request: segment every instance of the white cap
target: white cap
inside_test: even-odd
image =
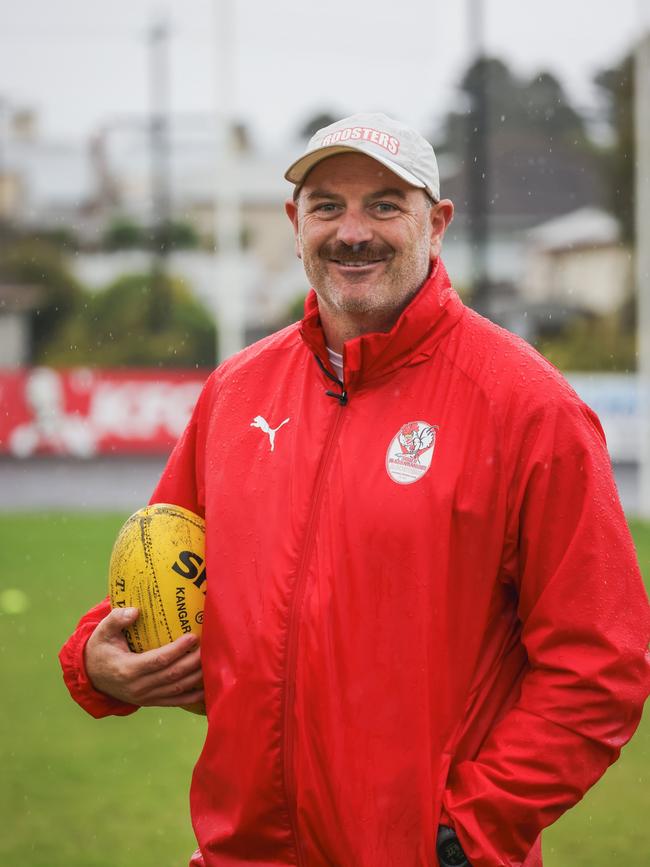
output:
[[[438,166],[432,146],[417,131],[381,113],[360,113],[345,118],[319,130],[310,140],[304,154],[289,167],[284,177],[294,184],[301,185],[312,168],[323,159],[339,153],[360,152],[376,160],[411,185],[425,190],[434,201],[439,201],[440,195]]]

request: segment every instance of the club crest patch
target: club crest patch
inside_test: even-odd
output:
[[[386,454],[386,469],[389,476],[393,481],[399,484],[410,484],[419,480],[427,471],[430,467],[435,446],[437,426],[421,421],[412,421],[404,424],[392,440]]]

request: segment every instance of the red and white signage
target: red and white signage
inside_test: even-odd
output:
[[[25,458],[38,454],[50,454],[90,457],[96,454],[167,453],[185,428],[197,398],[209,371],[102,370],[90,369],[57,370],[45,367],[0,371],[0,453]]]

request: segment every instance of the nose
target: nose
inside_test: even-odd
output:
[[[361,210],[347,208],[337,222],[337,240],[349,246],[357,245],[371,240],[373,235],[372,227],[368,216]]]

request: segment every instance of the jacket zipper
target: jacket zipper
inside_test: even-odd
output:
[[[297,794],[295,775],[294,752],[295,725],[293,718],[293,711],[296,687],[296,675],[298,651],[298,640],[302,608],[307,584],[307,566],[323,489],[323,485],[343,415],[344,402],[340,402],[335,414],[323,451],[314,486],[314,494],[307,524],[299,567],[297,571],[292,602],[290,610],[285,668],[285,689],[283,707],[283,765],[284,785],[290,822],[295,844],[298,867],[305,867],[306,861],[298,831]]]

